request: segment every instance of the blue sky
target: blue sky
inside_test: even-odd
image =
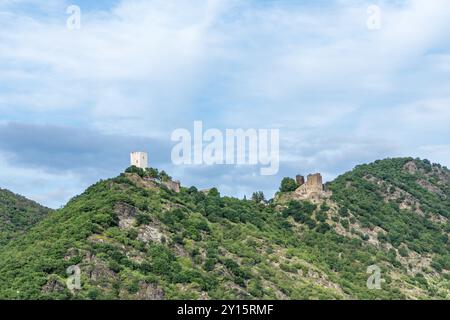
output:
[[[329,180],[361,163],[394,156],[423,157],[450,167],[450,2],[446,0],[365,1],[361,0],[310,1],[178,0],[66,1],[0,0],[0,187],[10,189],[52,207],[58,207],[99,179],[115,176],[128,166],[130,150],[148,150],[151,165],[166,170],[185,185],[195,185],[201,188],[216,186],[225,194],[241,197],[262,189],[270,197],[275,192],[282,177],[319,171]],[[180,128],[192,129],[194,120],[201,120],[206,128],[275,128],[280,130],[280,173],[275,176],[260,176],[258,167],[210,166],[173,166],[170,159],[171,131]],[[82,13],[81,30],[66,29],[66,8],[72,4],[79,5]],[[380,7],[382,22],[380,31],[366,28],[367,7],[374,4]]]

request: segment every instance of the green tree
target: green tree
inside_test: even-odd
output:
[[[289,192],[294,191],[298,188],[298,184],[297,183],[294,179],[288,177],[284,177],[282,181],[280,187],[280,192]]]
[[[264,202],[265,204],[266,200],[264,194],[262,191],[257,191],[252,194],[252,201],[256,203],[259,203]]]

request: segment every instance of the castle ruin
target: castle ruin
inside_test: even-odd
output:
[[[130,155],[130,164],[133,166],[135,166],[142,169],[147,169],[148,167],[148,156],[147,152],[132,152]]]
[[[296,180],[299,186],[295,191],[295,195],[300,199],[317,200],[328,196],[329,192],[326,192],[323,183],[322,177],[320,173],[316,173],[314,174],[310,174],[307,176],[306,183],[304,176],[300,175],[296,175]]]
[[[296,181],[299,186],[301,186],[305,183],[305,179],[304,176],[301,175],[297,175],[296,177]]]
[[[135,166],[144,170],[148,169],[148,153],[146,152],[131,152],[130,157],[130,162],[131,166]],[[167,181],[161,181],[160,183],[169,189],[177,193],[179,193],[181,188],[181,183],[179,182],[181,181],[168,179]],[[155,181],[155,179],[149,178],[145,178],[146,180]]]

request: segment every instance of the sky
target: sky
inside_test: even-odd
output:
[[[185,186],[195,185],[199,188],[218,187],[222,194],[240,197],[261,189],[269,198],[276,192],[283,177],[318,172],[328,181],[360,164],[389,157],[408,156],[425,158],[450,167],[450,0],[328,0],[146,0],[84,1],[46,0],[0,0],[0,187],[12,190],[50,207],[57,208],[98,180],[118,176],[129,164],[129,152],[139,150],[148,151],[150,166],[165,170]],[[181,127],[192,131],[195,120],[202,121],[205,128],[230,129],[278,129],[280,133],[280,167],[277,175],[260,176],[259,167],[244,165],[175,165],[171,160],[171,133]],[[80,30],[67,28],[67,7],[77,4],[81,11]],[[367,28],[371,4],[380,9],[380,29]]]

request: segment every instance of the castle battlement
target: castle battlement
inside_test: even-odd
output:
[[[133,166],[135,166],[142,169],[147,169],[148,167],[148,156],[147,152],[132,152],[130,155],[130,164]]]

